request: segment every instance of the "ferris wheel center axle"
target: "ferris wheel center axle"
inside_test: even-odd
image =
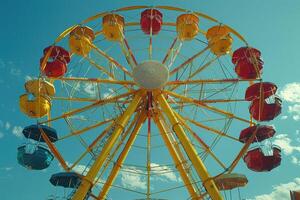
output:
[[[158,61],[152,60],[148,60],[141,63],[136,67],[133,70],[133,77],[135,82],[141,87],[147,89],[157,89],[161,88],[168,82],[169,78],[169,71],[166,65],[165,65]]]

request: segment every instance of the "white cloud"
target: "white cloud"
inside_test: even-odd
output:
[[[293,105],[288,107],[288,111],[289,113],[300,114],[300,104],[295,104]]]
[[[292,143],[292,140],[289,138],[287,134],[280,134],[276,136],[275,135],[275,139],[273,143],[279,146],[280,146],[283,151],[283,153],[287,155],[291,155],[294,151],[300,153],[300,146],[290,144]]]
[[[300,83],[296,82],[294,82],[292,83],[286,84],[283,88],[279,93],[279,94],[283,99],[283,100],[294,103],[300,103]]]
[[[28,75],[25,76],[25,81],[29,81],[34,79],[34,78]]]
[[[296,165],[300,165],[300,161],[297,157],[293,156],[292,157],[292,163]]]
[[[9,122],[6,122],[5,125],[5,129],[8,130],[9,130],[11,126]]]
[[[144,176],[143,178],[143,171],[140,170],[134,167],[125,167],[127,168],[122,168],[124,169],[120,172],[121,178],[121,184],[125,187],[131,189],[146,189],[146,181]]]
[[[285,183],[273,186],[273,189],[271,193],[269,194],[265,194],[257,196],[253,199],[258,200],[289,200],[290,198],[289,190],[299,190],[300,188],[300,177],[296,178],[291,182],[287,183]]]
[[[180,178],[176,176],[176,175],[170,167],[164,165],[160,165],[155,163],[151,163],[150,165],[151,167],[152,173],[156,175],[155,178],[156,178],[161,181],[167,181],[180,182],[181,180]]]
[[[1,131],[0,134],[0,139],[4,137],[4,135]]]
[[[284,120],[288,118],[288,116],[284,115],[280,117],[282,118],[280,119]]]
[[[21,70],[17,68],[11,68],[10,70],[10,74],[14,76],[20,76],[21,74]]]
[[[14,126],[12,130],[12,134],[16,136],[16,137],[20,137],[19,138],[23,136],[22,132],[23,128],[20,126]]]
[[[85,83],[83,86],[84,91],[88,94],[90,95],[88,96],[95,97],[96,95],[96,93],[97,89],[95,84],[91,83]]]

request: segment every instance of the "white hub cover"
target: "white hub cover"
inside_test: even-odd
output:
[[[167,82],[169,78],[169,71],[167,67],[163,64],[157,61],[153,60],[148,60],[150,61],[145,61],[143,62],[133,69],[133,77],[136,83],[140,86],[146,89],[158,89],[163,87]]]

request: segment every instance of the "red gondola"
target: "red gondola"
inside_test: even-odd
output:
[[[162,20],[163,15],[162,14],[159,10],[153,9],[145,9],[141,14],[141,18],[140,22],[141,28],[145,34],[150,34],[152,28],[152,34],[154,35],[159,33],[160,32],[163,21]]]
[[[275,168],[279,166],[281,162],[281,150],[279,147],[275,146],[272,147],[273,155],[266,155],[262,152],[261,148],[256,148],[252,150],[248,151],[244,158],[244,162],[246,163],[248,168],[254,171],[259,172],[270,171]]]
[[[251,136],[256,133],[256,135],[254,140],[252,143],[256,142],[260,142],[266,139],[273,137],[275,133],[276,132],[272,126],[262,125],[256,125],[247,128],[241,131],[239,138],[239,141],[243,143],[246,143]]]
[[[260,83],[256,83],[248,87],[245,94],[245,99],[249,101],[251,101],[261,98],[259,97],[263,97],[263,99],[265,99],[275,94],[277,90],[277,86],[275,84],[268,82],[262,82]]]
[[[235,64],[235,71],[240,78],[245,79],[253,79],[259,77],[262,71],[263,66],[263,62],[260,57],[261,55],[260,51],[254,48],[246,47],[242,47],[238,49],[233,53],[232,60],[233,64]]]
[[[67,71],[67,67],[65,63],[59,60],[56,60],[52,61],[48,61],[45,66],[42,70],[45,75],[50,78],[55,78],[63,76]],[[40,61],[41,66],[42,68],[42,63],[44,59],[44,56]]]
[[[261,52],[258,50],[254,48],[248,47],[242,47],[240,48],[235,51],[234,52],[232,56],[232,60],[233,64],[238,64],[236,63],[240,61],[239,60],[243,59],[252,58],[250,57],[259,58],[261,57]]]
[[[71,58],[70,57],[70,53],[66,50],[63,48],[59,46],[50,46],[48,47],[43,50],[44,56],[48,53],[48,51],[52,49],[52,50],[49,57],[50,58],[53,60],[59,60],[65,63],[66,64],[68,64],[69,63]]]
[[[260,102],[260,100],[254,100],[250,106],[249,111],[254,119],[258,121],[268,121],[272,120],[276,117],[281,113],[281,103],[282,101],[278,98],[276,97],[274,103],[267,103],[266,101]]]

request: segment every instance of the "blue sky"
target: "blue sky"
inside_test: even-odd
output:
[[[0,119],[0,187],[1,199],[6,200],[12,199],[29,200],[35,200],[45,198],[49,193],[54,191],[48,183],[49,176],[60,169],[56,163],[46,171],[42,172],[29,171],[19,166],[16,161],[16,147],[25,141],[20,138],[20,129],[33,122],[19,112],[18,103],[19,95],[24,92],[23,86],[26,76],[33,76],[38,74],[38,66],[43,48],[51,44],[54,39],[65,29],[99,12],[132,5],[171,5],[205,13],[234,28],[246,38],[250,45],[259,49],[265,62],[263,74],[264,80],[276,83],[279,88],[279,93],[283,101],[283,112],[276,120],[269,122],[276,127],[277,133],[273,141],[282,146],[282,165],[270,173],[254,173],[249,170],[244,172],[249,178],[249,185],[242,190],[244,198],[261,200],[266,199],[287,199],[287,190],[292,189],[300,189],[300,78],[300,53],[299,49],[300,39],[300,29],[297,23],[300,18],[300,2],[296,0],[283,1],[279,0],[259,0],[245,1],[233,0],[227,1],[221,0],[201,1],[191,0],[181,1],[175,0],[155,1],[98,1],[94,0],[84,1],[75,0],[71,1],[54,0],[50,1],[33,1],[2,1],[0,9],[1,30],[0,35],[1,40],[0,57],[0,87],[3,93],[0,103],[1,114]]]

